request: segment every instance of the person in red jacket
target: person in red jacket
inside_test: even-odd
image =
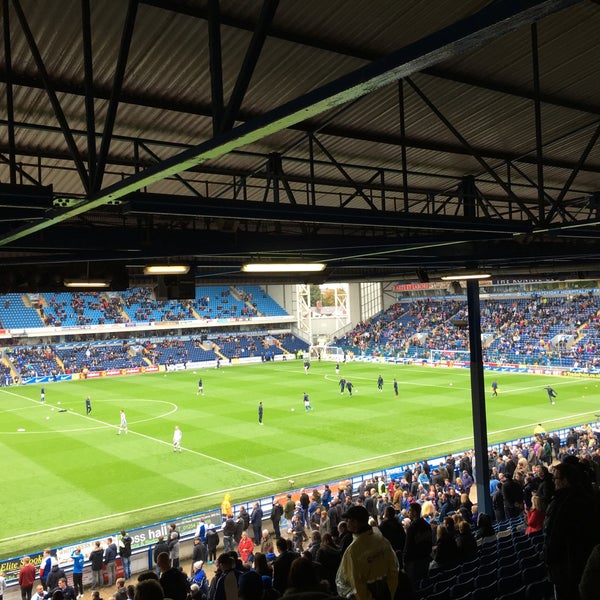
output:
[[[18,581],[20,588],[22,600],[31,600],[33,585],[36,579],[36,568],[31,562],[29,555],[22,558],[22,565],[18,575]]]

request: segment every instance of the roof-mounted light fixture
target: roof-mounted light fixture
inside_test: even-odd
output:
[[[104,279],[90,279],[86,278],[84,279],[65,279],[63,282],[64,286],[68,288],[93,289],[101,289],[110,287],[111,281]]]
[[[178,275],[187,274],[190,269],[190,265],[178,264],[165,264],[161,265],[148,265],[144,267],[144,275]]]
[[[316,272],[320,272],[324,270],[326,266],[324,263],[250,263],[243,265],[242,272],[253,273],[295,273]]]
[[[462,273],[454,273],[440,276],[441,280],[446,281],[476,280],[480,280],[489,279],[492,275],[488,273],[478,272],[464,272]]]

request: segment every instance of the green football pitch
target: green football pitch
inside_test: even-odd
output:
[[[468,370],[351,363],[342,365],[342,374],[355,385],[353,398],[340,394],[334,363],[314,361],[307,376],[300,360],[148,375],[47,384],[45,404],[40,402],[40,386],[0,388],[3,512],[0,543],[0,558],[14,557],[22,553],[189,514],[220,505],[224,492],[231,492],[234,503],[287,490],[292,478],[297,488],[472,447],[471,401]],[[597,379],[486,373],[488,431],[490,443],[531,434],[534,425],[542,421],[548,429],[595,420],[600,408]],[[173,453],[172,440],[175,425],[183,429],[182,453]],[[117,435],[120,409],[126,411],[129,433]],[[551,406],[543,387],[550,384],[559,392],[555,406]],[[500,383],[499,397],[491,399],[488,388],[493,377]],[[302,393],[308,393],[314,410],[305,412]],[[258,401],[264,404],[264,425],[258,425]],[[205,395],[197,395],[197,380],[202,376]],[[90,395],[93,411],[86,416],[85,397]],[[379,393],[376,382],[379,373],[385,380],[383,391]],[[391,381],[398,379],[399,397],[395,398]]]

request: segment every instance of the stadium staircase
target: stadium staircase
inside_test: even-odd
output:
[[[221,352],[219,346],[215,343],[213,343],[211,349],[220,359],[225,361],[229,360],[228,357]]]
[[[288,356],[292,356],[292,353],[287,350],[283,345],[281,341],[282,340],[276,339],[275,341],[275,345],[281,350],[283,355]]]
[[[1,361],[9,370],[11,376],[15,382],[20,383],[21,381],[21,376],[20,374],[6,355],[5,349],[2,349],[2,356]]]

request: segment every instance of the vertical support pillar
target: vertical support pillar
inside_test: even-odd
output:
[[[474,471],[478,508],[479,512],[485,512],[493,518],[492,500],[489,491],[488,449],[487,436],[487,425],[485,403],[482,344],[481,337],[479,287],[478,279],[467,280],[468,323],[469,329],[470,357],[470,369],[475,458],[475,467]]]

